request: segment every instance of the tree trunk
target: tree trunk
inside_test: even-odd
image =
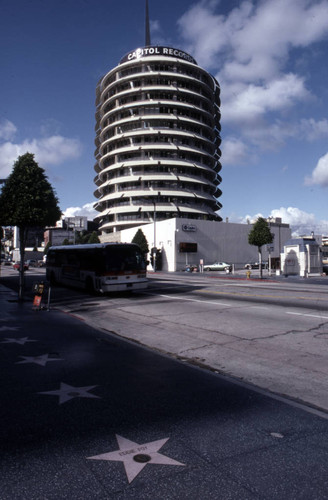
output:
[[[19,227],[19,238],[20,258],[19,279],[19,283],[18,300],[23,302],[24,298],[25,278],[24,270],[25,252],[25,248],[27,236],[27,229],[23,227]]]
[[[260,247],[258,247],[259,259],[259,264],[260,276],[261,280],[263,276],[262,263],[262,250],[261,252],[262,248]]]

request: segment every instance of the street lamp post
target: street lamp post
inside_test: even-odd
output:
[[[153,267],[155,273],[156,271],[156,234],[156,202],[157,201],[153,200],[154,210],[153,220],[154,226],[154,243],[153,260]]]
[[[154,223],[154,243],[153,262],[153,267],[155,273],[156,271],[156,259],[157,255],[156,240],[156,200],[154,197],[153,201],[154,209],[153,221]],[[157,201],[159,201],[159,198],[161,194],[161,192],[158,192],[157,195]]]

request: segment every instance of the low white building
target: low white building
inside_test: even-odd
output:
[[[283,274],[287,276],[290,275],[298,275],[302,277],[306,277],[310,275],[320,275],[322,272],[322,255],[320,247],[315,238],[296,238],[287,241],[284,246],[284,251],[281,255],[281,269]]]
[[[246,263],[258,261],[258,254],[257,247],[248,244],[248,235],[253,226],[249,224],[242,224],[202,220],[193,220],[181,218],[174,218],[128,229],[115,233],[101,235],[101,242],[114,241],[131,242],[139,227],[143,232],[150,248],[155,247],[162,251],[162,270],[171,272],[183,270],[187,264],[197,265],[208,264],[218,261],[234,264],[236,268],[242,268]],[[288,225],[282,223],[280,219],[269,222],[271,232],[274,234],[274,240],[268,249],[265,244],[262,250],[263,261],[268,260],[270,251],[273,267],[277,267],[279,262],[281,252],[286,241],[291,238],[291,230]]]

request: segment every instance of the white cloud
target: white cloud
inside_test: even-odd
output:
[[[276,150],[283,146],[287,139],[298,137],[299,133],[297,125],[286,122],[280,120],[267,124],[262,120],[244,130],[243,136],[254,145],[262,150]]]
[[[244,139],[265,149],[282,147],[289,136],[310,141],[327,136],[328,123],[325,119],[317,121],[305,120],[288,124],[288,116],[285,112],[295,108],[301,110],[301,103],[314,97],[308,87],[308,81],[300,74],[290,71],[288,64],[292,60],[294,49],[303,49],[328,37],[328,0],[278,0],[244,1],[224,15],[219,14],[220,4],[219,0],[201,0],[191,6],[178,22],[182,37],[186,43],[185,47],[196,59],[199,64],[215,74],[221,86],[222,98],[222,125],[232,124]]]
[[[247,147],[245,143],[238,139],[234,137],[226,137],[222,143],[222,154],[221,159],[225,166],[226,165],[232,164],[239,165],[251,162],[250,161],[250,154]]]
[[[88,203],[80,207],[67,207],[63,213],[65,217],[84,216],[88,217],[88,220],[93,220],[95,216],[99,214],[93,207],[94,203]]]
[[[282,208],[272,210],[270,215],[273,217],[281,217],[283,223],[288,223],[291,227],[293,236],[309,235],[313,232],[319,235],[328,235],[328,220],[317,220],[314,214],[303,211],[298,208],[294,207]]]
[[[248,215],[239,218],[238,222],[244,224],[252,224],[256,222],[256,221],[259,217],[266,218],[262,213],[258,213],[254,215]]]
[[[320,185],[323,187],[328,187],[328,153],[325,154],[325,155],[320,158],[317,164],[312,173],[311,177],[306,177],[305,180],[305,184],[307,185],[311,185],[315,184]]]
[[[324,119],[317,121],[312,118],[307,119],[302,119],[300,123],[299,130],[303,137],[309,141],[313,141],[319,139],[328,137],[328,123],[327,119]]]
[[[226,16],[217,14],[215,9],[221,5],[218,0],[202,0],[194,5],[182,16],[178,22],[182,36],[188,44],[188,49],[195,57],[198,63],[206,67],[219,69],[225,80],[237,79],[249,82],[271,79],[274,75],[279,73],[292,48],[308,46],[312,43],[320,40],[327,35],[328,27],[328,12],[326,0],[313,2],[313,0],[285,0],[243,1],[238,7],[231,10]]]
[[[228,20],[223,16],[215,14],[215,8],[221,2],[217,1],[201,1],[190,8],[180,19],[178,23],[182,36],[188,44],[187,49],[195,58],[200,65],[210,68],[217,68],[215,61],[218,60],[218,54],[225,49],[229,51],[229,45],[231,42],[231,35],[229,32]],[[232,34],[235,30],[231,29]]]
[[[78,139],[65,138],[65,137],[58,135],[40,139],[35,139],[30,142],[32,150],[35,154],[38,160],[46,165],[57,165],[63,162],[64,160],[78,158],[81,153],[82,145]]]
[[[295,207],[290,207],[286,208],[281,206],[279,209],[273,209],[270,214],[270,216],[275,217],[280,217],[283,223],[286,223],[293,227],[298,227],[302,226],[307,227],[312,227],[316,225],[316,220],[314,214],[308,213],[299,209]]]
[[[226,122],[256,122],[261,117],[268,112],[285,110],[286,108],[291,106],[298,101],[301,101],[310,96],[304,85],[304,80],[296,75],[290,73],[261,86],[257,85],[251,84],[246,87],[236,95],[227,95],[227,101],[224,100],[224,88],[223,93],[222,116]]]
[[[13,123],[6,119],[0,121],[0,140],[12,140],[17,130],[16,126]]]
[[[78,139],[66,138],[60,135],[54,135],[47,137],[31,139],[26,139],[20,143],[13,142],[13,136],[17,129],[11,122],[7,122],[4,126],[0,127],[1,132],[0,136],[7,141],[0,144],[0,178],[6,178],[10,173],[14,163],[19,156],[29,152],[35,154],[35,160],[43,167],[53,165],[58,165],[67,160],[78,158],[81,154],[82,150],[82,145]]]
[[[279,119],[273,120],[267,123],[264,118],[251,124],[252,126],[246,127],[243,131],[244,142],[247,141],[263,150],[276,150],[282,147],[290,139],[300,139],[304,142],[311,142],[325,138],[328,138],[328,121],[324,119],[317,121],[311,118],[307,119],[302,119],[298,122],[290,122],[286,120]]]
[[[243,217],[239,217],[234,214],[230,215],[229,219],[233,222],[244,223],[254,223],[260,217],[266,218],[270,217],[282,219],[282,223],[289,224],[292,232],[292,236],[295,237],[305,235],[309,235],[313,232],[318,235],[328,235],[328,220],[317,220],[314,214],[306,212],[296,207],[281,207],[278,209],[273,209],[269,215],[263,215],[261,212],[253,215],[247,215]]]
[[[328,17],[327,1],[315,2],[307,0],[266,0],[253,5],[253,9],[248,9],[248,15],[245,16],[245,9],[240,8],[240,15],[242,22],[240,29],[234,31],[231,41],[231,45],[235,63],[240,65],[240,77],[246,81],[254,81],[254,79],[271,79],[274,73],[278,73],[284,64],[292,48],[305,47],[327,35]],[[231,69],[228,61],[223,71],[227,78]],[[234,71],[231,76],[235,77],[237,71]],[[230,21],[228,16],[226,22]]]

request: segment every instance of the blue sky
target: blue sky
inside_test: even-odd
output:
[[[222,205],[221,216],[235,222],[244,222],[259,215],[281,217],[299,234],[309,233],[328,234],[328,64],[328,0],[263,0],[259,1],[211,0],[191,1],[149,0],[152,44],[168,45],[186,50],[197,60],[198,64],[216,76],[221,86],[222,112]],[[0,113],[0,178],[5,178],[10,172],[16,158],[27,151],[34,153],[39,165],[44,168],[57,194],[62,211],[69,215],[93,215],[94,191],[94,116],[95,88],[98,80],[119,62],[124,54],[144,44],[144,0],[9,0],[1,0],[0,37],[1,48]]]

